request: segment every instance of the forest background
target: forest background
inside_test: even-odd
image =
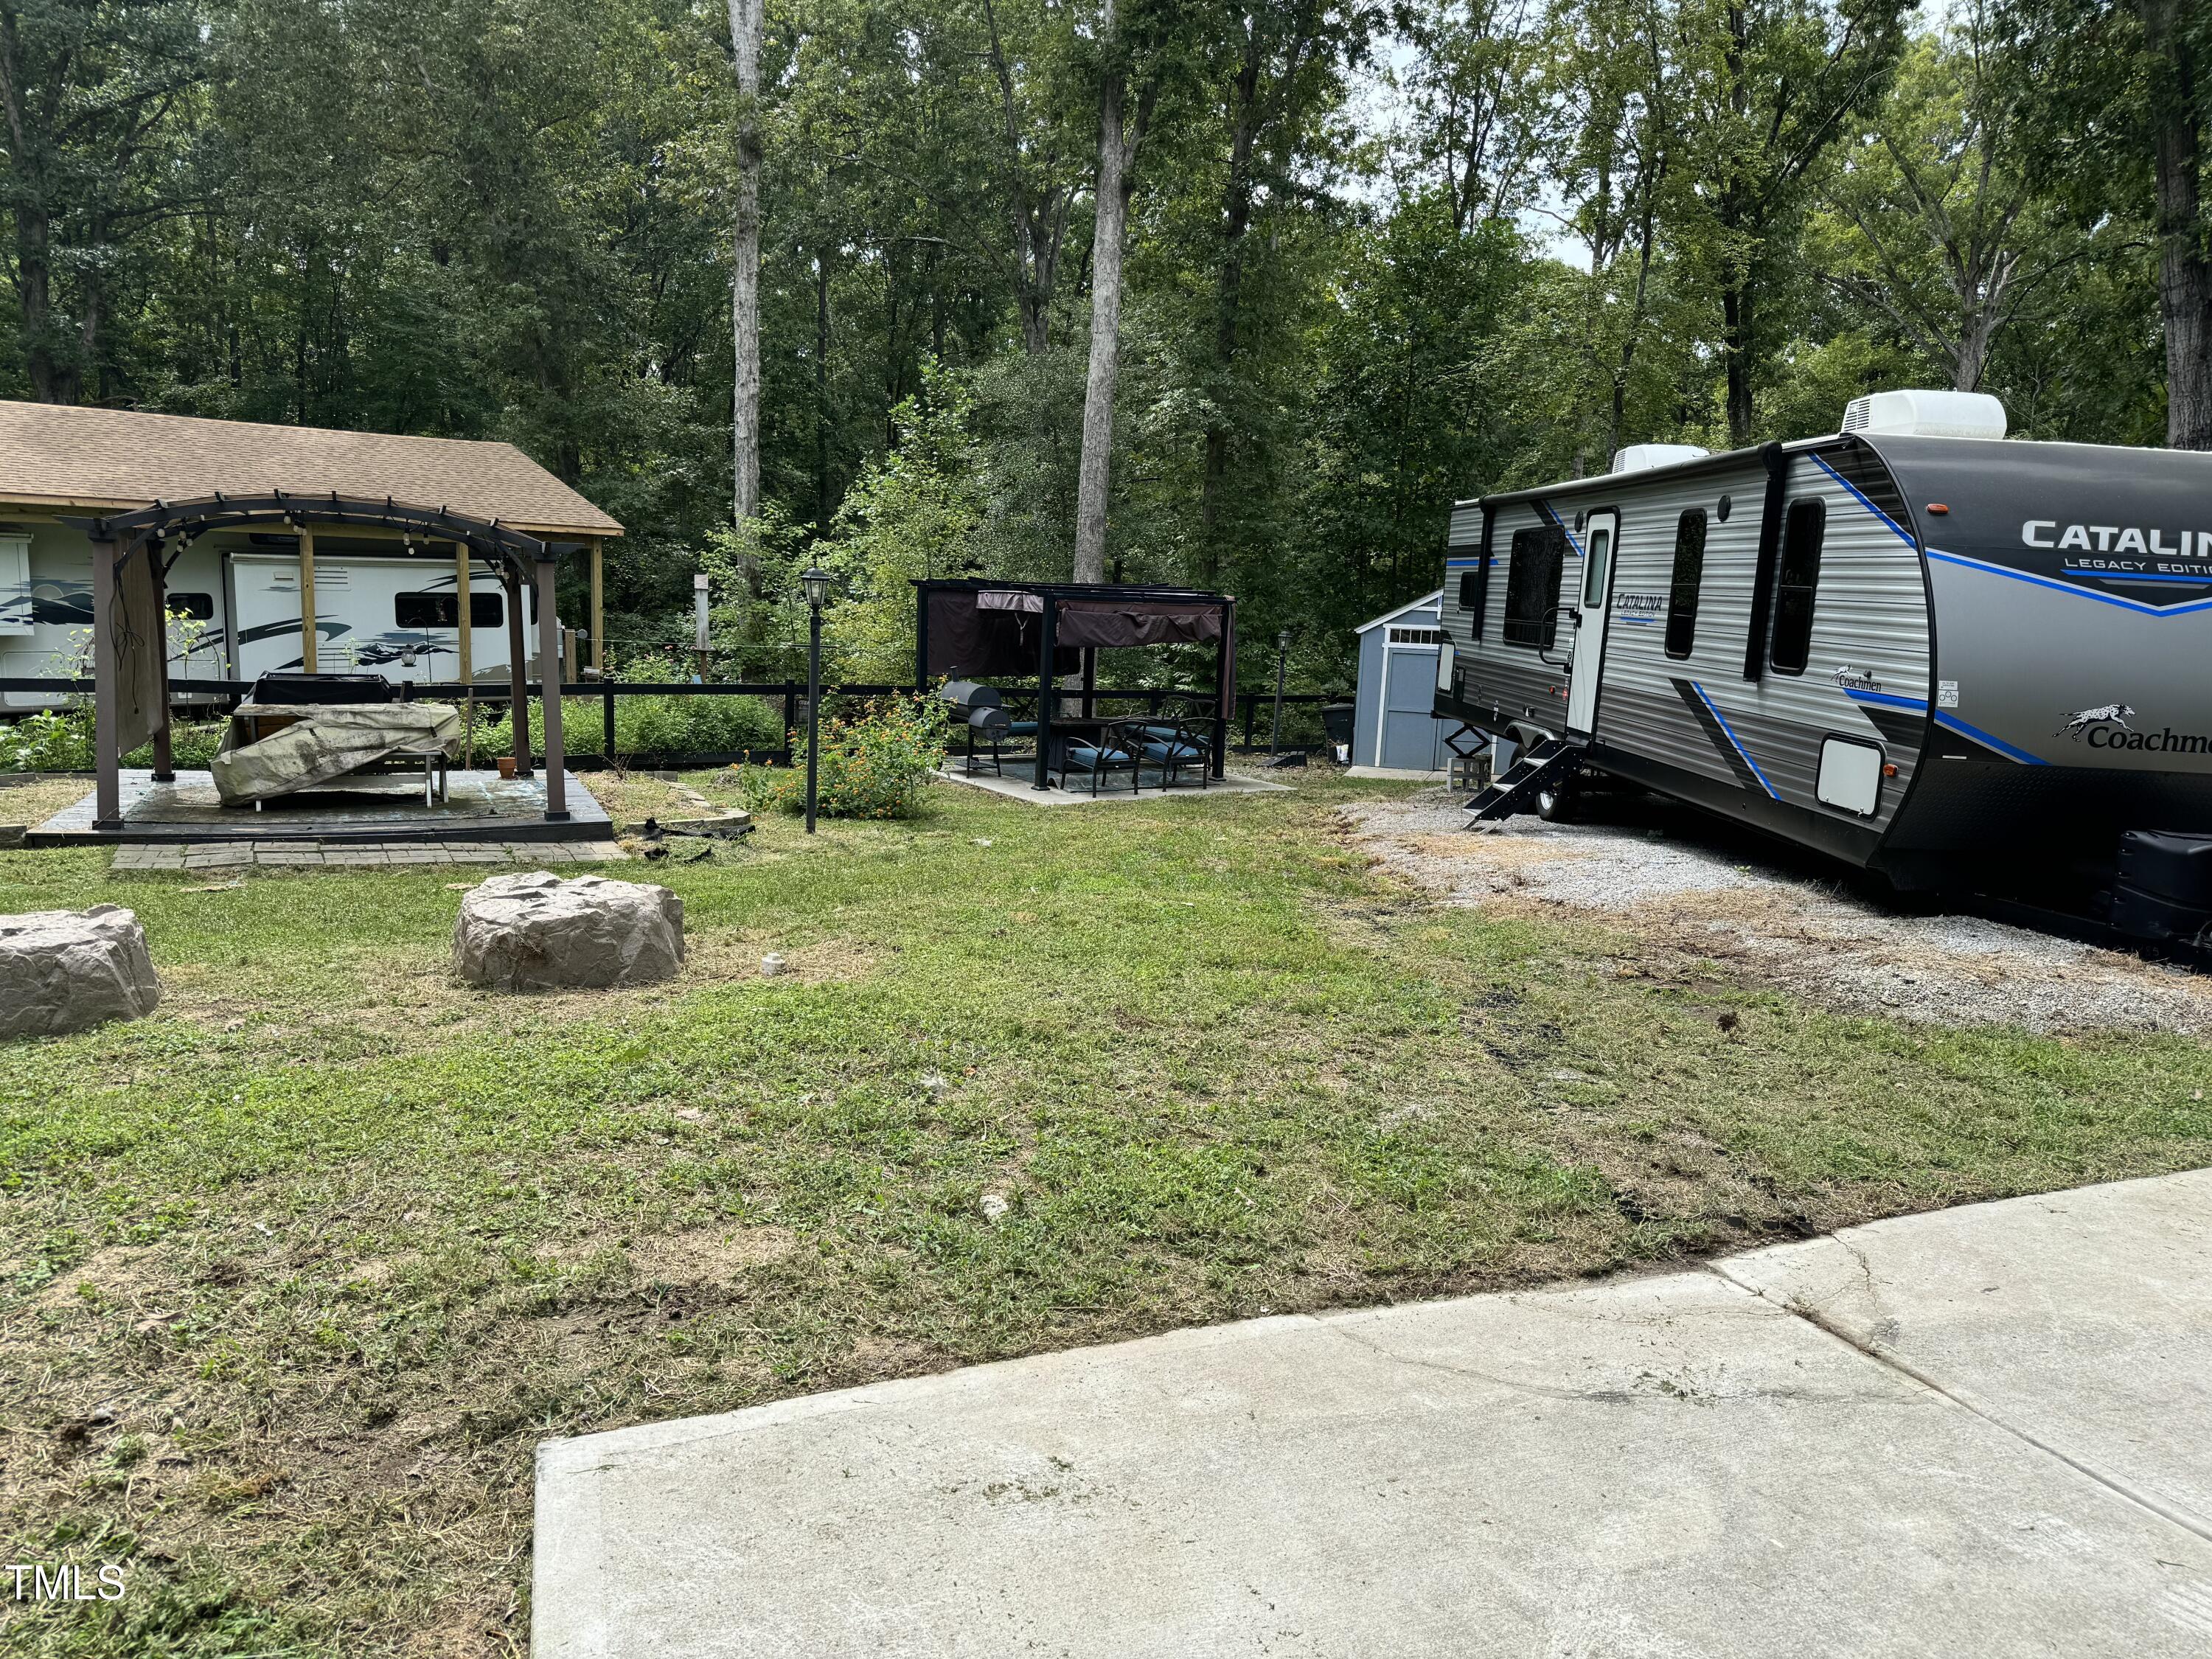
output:
[[[951,574],[1183,583],[1235,592],[1247,640],[1291,629],[1294,685],[1343,685],[1356,623],[1435,586],[1449,503],[1489,489],[1600,471],[1631,441],[1731,447],[1835,429],[1848,398],[1892,385],[1987,390],[2029,438],[2212,448],[2212,236],[2203,192],[2212,7],[2162,0],[0,0],[1,396],[261,421],[513,441],[627,524],[609,559],[611,641],[618,663],[687,644],[692,573],[716,576],[718,672],[781,676],[805,634],[795,573],[819,561],[845,579],[829,625],[834,672],[869,679],[910,672],[910,577]]]

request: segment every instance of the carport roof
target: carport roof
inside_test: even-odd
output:
[[[623,526],[510,444],[244,422],[142,412],[0,401],[0,506],[125,510],[156,501],[274,493],[382,499],[462,513],[538,535],[620,536]]]

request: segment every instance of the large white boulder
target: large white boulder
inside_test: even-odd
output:
[[[664,887],[587,875],[570,879],[536,872],[489,878],[464,896],[453,936],[453,965],[460,977],[471,984],[510,990],[640,984],[664,980],[676,974],[684,958],[682,901]]]
[[[160,1001],[161,988],[150,959],[144,932],[131,910],[103,903],[82,912],[56,911],[0,915],[0,1039],[75,1032],[111,1021],[137,1019],[152,1012]]]

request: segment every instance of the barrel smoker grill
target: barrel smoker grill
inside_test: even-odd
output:
[[[966,735],[964,769],[971,775],[980,771],[985,757],[979,754],[979,744],[988,745],[988,763],[993,774],[1003,773],[1003,745],[1012,732],[1012,723],[1001,703],[1001,694],[994,688],[969,681],[948,681],[937,694],[948,707],[951,720],[956,729],[964,728]]]

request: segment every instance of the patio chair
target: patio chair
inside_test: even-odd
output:
[[[1099,793],[1103,781],[1114,772],[1126,770],[1130,774],[1133,794],[1138,792],[1141,760],[1136,743],[1121,721],[1104,722],[1096,732],[1073,732],[1060,743],[1060,787],[1066,788],[1070,772],[1088,772],[1093,797]]]
[[[1163,788],[1176,787],[1184,769],[1195,765],[1202,788],[1210,787],[1212,755],[1210,732],[1194,722],[1150,719],[1133,724],[1132,736],[1142,759],[1160,768]]]

